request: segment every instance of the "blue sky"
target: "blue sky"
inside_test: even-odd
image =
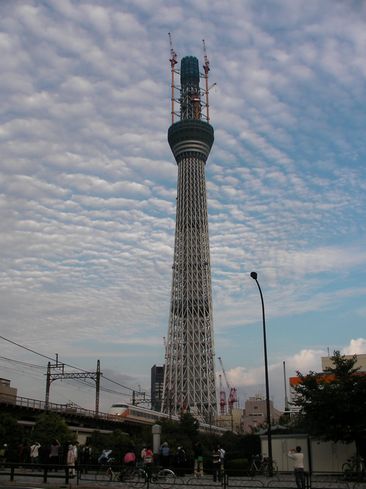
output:
[[[230,382],[238,387],[241,404],[250,394],[264,393],[263,350],[260,297],[249,272],[256,270],[265,297],[271,396],[278,408],[284,407],[283,361],[288,375],[321,367],[320,358],[338,349],[345,353],[366,353],[365,317],[366,239],[365,111],[366,99],[366,3],[358,1],[314,0],[171,1],[163,0],[16,1],[0,3],[0,44],[3,64],[0,80],[0,219],[0,281],[1,335],[49,357],[58,352],[61,361],[93,371],[99,358],[104,375],[125,385],[149,389],[151,365],[164,362],[163,338],[167,334],[174,238],[177,168],[165,137],[170,123],[169,31],[179,58],[192,54],[203,62],[202,42],[204,38],[211,65],[210,82],[218,84],[210,90],[211,122],[215,130],[215,143],[206,167],[213,289],[216,356],[222,357]],[[17,360],[45,366],[48,361],[1,339],[0,377],[10,378],[22,397],[44,398],[44,371],[3,359]],[[53,402],[75,401],[85,407],[93,407],[93,390],[68,382],[53,383],[50,396]],[[104,410],[121,396],[102,392],[101,406]]]

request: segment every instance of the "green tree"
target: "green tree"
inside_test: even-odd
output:
[[[33,440],[36,440],[43,446],[47,445],[53,441],[51,440],[57,439],[61,444],[65,444],[76,440],[76,435],[70,431],[64,419],[57,414],[51,412],[49,413],[44,413],[39,416],[35,424],[32,435]]]
[[[183,413],[180,418],[179,427],[180,425],[180,430],[181,432],[186,434],[187,436],[193,440],[196,440],[198,436],[199,430],[199,421],[195,418],[189,413]]]
[[[7,457],[9,461],[17,461],[18,454],[17,449],[18,445],[23,442],[24,436],[24,431],[22,426],[17,423],[17,419],[7,412],[2,412],[4,413],[0,413],[0,438],[1,444],[8,444]]]
[[[357,359],[356,355],[349,360],[337,350],[331,358],[334,365],[321,374],[311,371],[306,375],[297,372],[300,382],[295,388],[297,396],[294,404],[300,408],[298,424],[306,429],[308,433],[322,439],[349,443],[355,441],[358,452],[363,452],[366,439],[366,419],[365,415],[366,395],[366,375],[359,372],[355,365]]]

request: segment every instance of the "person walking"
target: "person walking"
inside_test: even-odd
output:
[[[293,462],[295,481],[298,489],[305,489],[305,483],[304,460],[304,455],[301,450],[301,446],[297,446],[295,449],[291,449],[288,453],[288,456]]]

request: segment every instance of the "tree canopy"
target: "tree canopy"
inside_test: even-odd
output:
[[[358,450],[363,451],[366,438],[366,418],[365,414],[366,396],[366,374],[355,367],[357,357],[347,358],[336,350],[331,358],[333,365],[320,374],[312,371],[305,375],[298,372],[299,382],[295,387],[296,399],[294,404],[300,408],[298,421],[310,434],[326,440],[339,441],[348,443],[354,441]]]
[[[37,441],[42,445],[46,445],[51,444],[52,440],[57,439],[61,444],[70,442],[76,440],[76,435],[70,431],[65,421],[62,417],[55,413],[49,412],[51,413],[45,412],[39,416],[34,426],[32,434],[32,440]]]

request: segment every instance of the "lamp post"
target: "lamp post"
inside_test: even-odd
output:
[[[257,279],[257,273],[252,271],[250,275],[252,279],[254,279],[258,287],[261,299],[262,310],[263,330],[264,355],[265,373],[266,400],[267,422],[267,432],[268,448],[269,470],[269,476],[273,476],[272,453],[272,444],[271,421],[270,407],[269,388],[268,370],[267,349],[266,335],[265,314],[264,303],[262,291]]]

